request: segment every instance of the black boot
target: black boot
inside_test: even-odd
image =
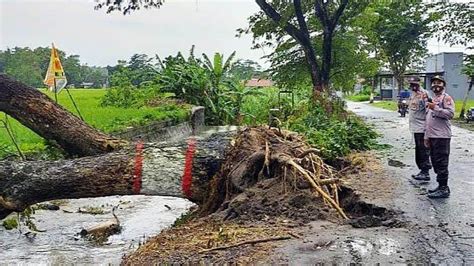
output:
[[[428,193],[433,193],[439,190],[440,188],[439,184],[438,186],[432,189],[428,189]]]
[[[428,194],[428,197],[431,198],[448,198],[450,195],[450,190],[448,186],[439,186],[439,188],[433,192]]]
[[[427,170],[422,170],[416,175],[412,175],[412,178],[416,180],[423,181],[429,181],[430,179],[429,171]]]

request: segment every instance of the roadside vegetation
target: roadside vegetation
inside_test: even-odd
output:
[[[397,102],[389,100],[385,101],[378,101],[373,103],[374,106],[393,111],[397,111],[398,107],[397,106]],[[463,103],[463,101],[461,100],[455,100],[455,114],[454,119],[457,120],[463,120],[459,118],[459,116]],[[469,109],[469,107],[474,107],[474,100],[470,99],[472,100],[468,100],[466,105]]]
[[[365,101],[369,101],[372,89],[372,87],[368,85],[364,85],[362,89],[358,92],[354,94],[347,95],[345,98],[351,101],[361,102]],[[377,92],[374,96],[378,95],[378,93]]]

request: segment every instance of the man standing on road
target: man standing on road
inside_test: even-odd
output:
[[[424,144],[424,138],[426,114],[426,105],[428,102],[428,92],[420,87],[420,77],[410,77],[409,82],[412,93],[408,101],[409,115],[409,128],[411,133],[414,134],[415,146],[415,158],[416,164],[420,171],[418,174],[411,175],[415,180],[424,181],[429,181],[430,179],[429,170],[431,169],[431,165],[429,157],[431,151]]]
[[[431,88],[435,95],[432,101],[427,104],[427,113],[425,127],[425,146],[431,148],[431,160],[434,170],[437,175],[438,186],[434,189],[428,190],[429,194],[428,195],[429,198],[447,198],[450,194],[450,190],[448,186],[448,169],[450,149],[451,131],[451,125],[449,120],[453,118],[455,109],[454,99],[445,92],[446,83],[441,76],[434,76],[431,80]]]

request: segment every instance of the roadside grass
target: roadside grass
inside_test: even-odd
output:
[[[102,131],[108,133],[120,131],[130,127],[144,125],[154,121],[160,121],[170,119],[177,121],[184,121],[189,115],[190,106],[183,104],[177,104],[171,101],[165,101],[162,105],[155,107],[129,108],[107,107],[101,107],[100,104],[101,97],[106,94],[106,89],[69,89],[84,119],[89,125]],[[44,151],[46,147],[45,141],[41,137],[12,118],[8,116],[8,120],[15,138],[23,152],[27,153]],[[4,157],[9,154],[17,153],[10,138],[2,124],[0,127],[0,158]],[[58,96],[58,103],[74,114],[78,115],[66,91],[64,89]],[[46,94],[54,100],[54,93],[42,89],[41,91]],[[5,121],[5,114],[0,112],[0,119]]]
[[[455,100],[455,113],[453,121],[454,124],[458,126],[469,130],[474,131],[474,122],[466,123],[464,119],[459,118],[460,113],[462,106],[462,100]],[[375,102],[371,105],[378,107],[389,110],[393,111],[397,111],[397,103],[393,101],[378,101],[380,102]],[[467,111],[470,107],[474,107],[474,100],[468,100],[466,105],[466,109]]]
[[[243,122],[247,125],[253,125],[264,124],[268,122],[269,110],[272,108],[278,108],[278,95],[279,89],[275,87],[268,88],[256,89],[262,91],[262,94],[254,96],[247,96],[243,99],[242,108],[242,113],[244,114],[244,118]]]
[[[396,111],[397,111],[397,102],[393,101],[377,101],[379,102],[375,102],[371,105],[378,107],[389,110]],[[458,119],[462,106],[462,100],[455,100],[455,119]],[[466,106],[466,110],[471,107],[474,107],[474,99],[470,99],[472,100],[468,100]]]
[[[344,97],[347,99],[351,101],[359,102],[368,101],[370,100],[370,95],[358,94],[356,95],[351,95]]]
[[[373,103],[372,104],[372,105],[378,107],[389,110],[393,111],[397,111],[398,107],[397,106],[397,102],[393,101],[378,101]]]

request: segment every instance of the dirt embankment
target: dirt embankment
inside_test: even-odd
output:
[[[371,153],[355,154],[340,161],[337,166],[330,166],[324,163],[318,155],[318,151],[313,149],[299,136],[293,133],[260,127],[243,130],[228,152],[224,165],[219,173],[214,177],[208,202],[193,211],[191,219],[180,225],[163,231],[143,245],[135,252],[124,258],[123,264],[190,263],[245,263],[263,261],[271,254],[271,250],[287,239],[294,238],[303,238],[305,226],[308,222],[318,220],[328,220],[335,223],[349,223],[356,227],[367,227],[384,225],[393,226],[400,225],[393,218],[393,212],[362,200],[376,192],[389,193],[395,185],[387,182],[383,175],[379,160]]]

